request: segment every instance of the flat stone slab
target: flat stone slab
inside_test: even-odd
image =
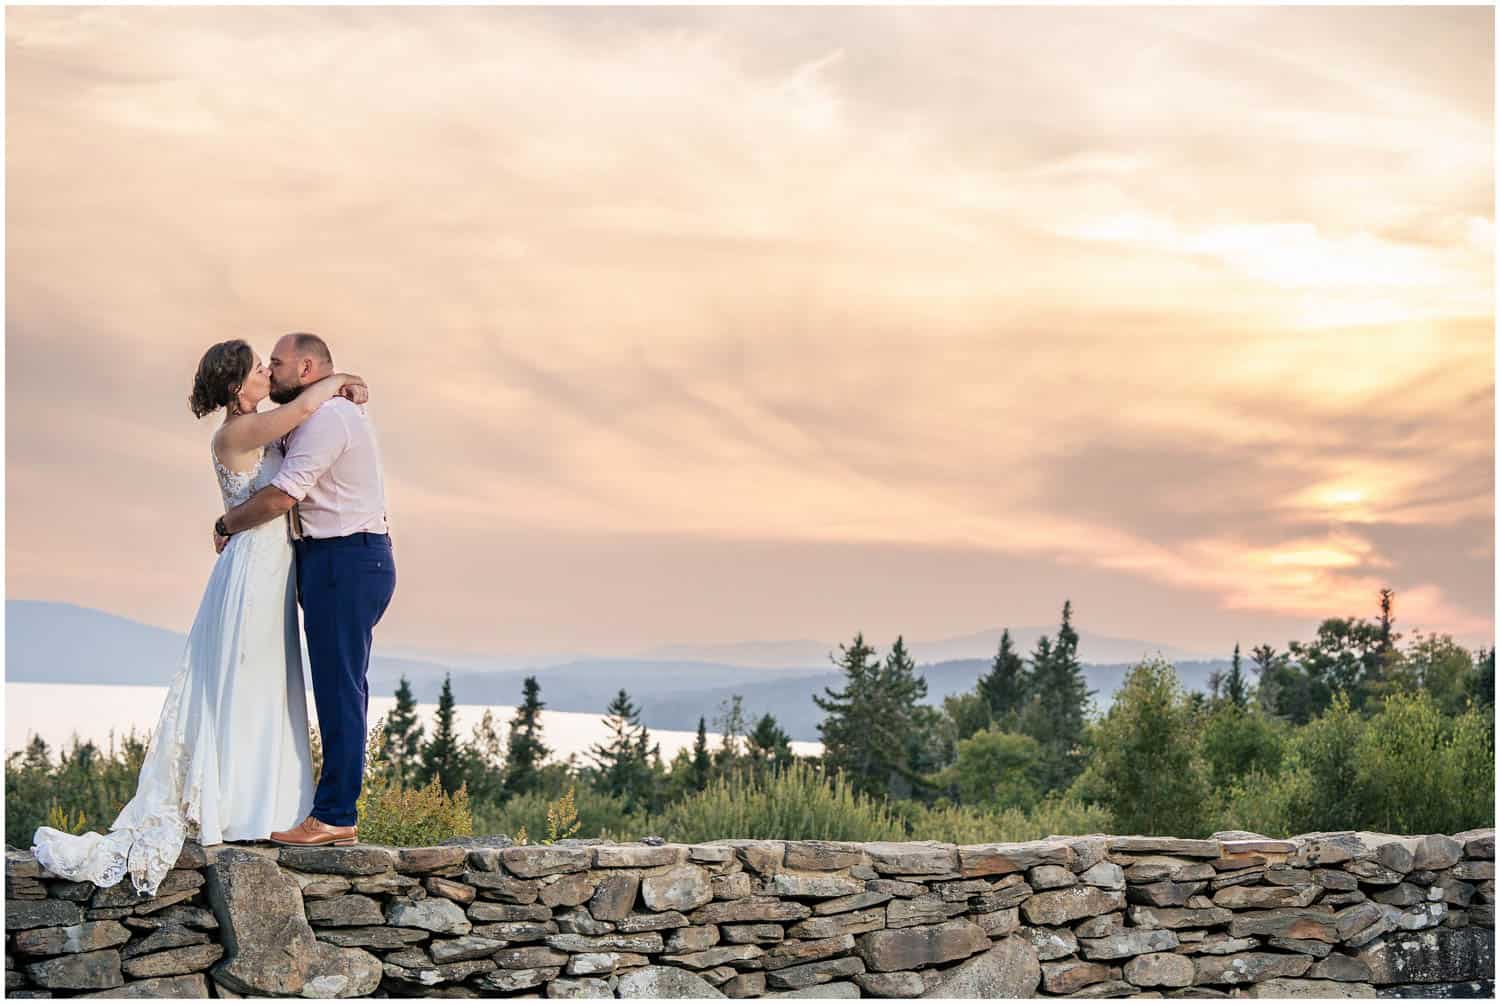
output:
[[[396,858],[391,850],[376,846],[357,845],[350,847],[280,847],[278,854],[280,865],[301,871],[345,876],[377,874],[395,869]]]
[[[1160,854],[1212,859],[1221,857],[1222,849],[1219,841],[1150,836],[1120,836],[1109,839],[1108,849],[1112,853],[1135,854]]]
[[[616,993],[619,998],[722,999],[725,995],[701,977],[679,968],[660,966],[648,966],[622,974],[618,979]]]
[[[1060,840],[966,845],[958,847],[959,869],[965,877],[1008,874],[1047,864],[1072,868],[1077,855],[1070,843]]]
[[[547,875],[586,871],[593,865],[595,848],[588,846],[553,846],[527,846],[506,848],[498,852],[499,861],[513,874],[525,878],[535,878]]]

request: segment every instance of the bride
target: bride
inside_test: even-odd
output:
[[[153,895],[191,835],[207,846],[229,840],[259,840],[295,825],[310,813],[314,791],[292,549],[284,516],[232,537],[215,563],[191,628],[182,665],[170,686],[139,775],[136,793],[106,833],[71,835],[46,826],[37,829],[32,848],[39,863],[62,878],[112,887],[128,872],[138,893]],[[262,413],[256,409],[269,392],[269,371],[245,340],[230,340],[210,347],[199,364],[190,400],[193,415],[200,418],[223,408],[226,416],[212,438],[211,452],[226,511],[272,481],[283,459],[279,441],[336,395],[362,405],[369,395],[361,378],[340,372],[307,387],[295,400]]]

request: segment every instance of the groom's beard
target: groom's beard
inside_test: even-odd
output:
[[[279,385],[273,385],[268,395],[273,402],[279,405],[286,404],[297,398],[303,390],[303,384],[290,387]]]

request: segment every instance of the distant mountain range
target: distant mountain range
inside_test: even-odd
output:
[[[435,702],[445,674],[451,674],[455,696],[463,704],[515,704],[525,675],[537,675],[546,706],[558,711],[601,712],[621,686],[628,690],[651,728],[692,730],[701,714],[711,723],[723,703],[740,693],[747,715],[773,714],[794,739],[816,740],[821,713],[811,699],[826,687],[839,688],[841,677],[828,658],[839,646],[809,640],[708,645],[665,645],[631,658],[583,657],[526,668],[477,668],[473,655],[447,663],[425,658],[374,656],[369,674],[372,693],[391,694],[405,674],[420,702]],[[6,600],[6,681],[11,682],[166,685],[181,663],[186,636],[88,608],[44,601]],[[1228,669],[1228,661],[1204,659],[1174,647],[1080,633],[1079,655],[1090,660],[1083,669],[1101,707],[1107,706],[1129,667],[1149,654],[1173,660],[1185,688],[1206,690],[1210,673]],[[907,644],[928,683],[929,703],[968,690],[987,669],[1002,632],[996,630],[932,642],[911,641]],[[1011,632],[1019,650],[1028,653],[1047,628],[1019,628]],[[868,639],[882,655],[892,639]]]

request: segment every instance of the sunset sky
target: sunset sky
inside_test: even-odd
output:
[[[1054,621],[1069,597],[1081,628],[1214,653],[1308,636],[1323,616],[1373,615],[1380,586],[1396,588],[1398,627],[1450,632],[1469,645],[1492,643],[1494,598],[1494,13],[1487,8],[1031,9],[106,9],[7,9],[7,596],[67,601],[186,631],[213,560],[208,527],[221,508],[207,449],[215,418],[195,423],[185,403],[198,357],[211,342],[243,336],[263,354],[291,329],[323,333],[339,367],[366,377],[385,454],[400,583],[380,643],[412,651],[631,650],[662,642],[931,638]]]

